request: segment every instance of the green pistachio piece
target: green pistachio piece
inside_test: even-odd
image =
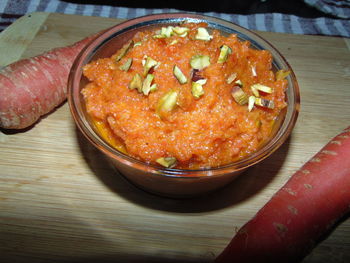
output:
[[[176,162],[177,161],[175,157],[161,157],[157,159],[156,162],[161,165],[167,168],[170,168],[175,166]]]
[[[256,97],[254,96],[249,96],[248,101],[248,110],[249,112],[253,109],[255,102]]]
[[[189,31],[189,29],[190,28],[177,26],[173,28],[173,33],[174,31],[177,35],[181,35],[184,34],[184,33]]]
[[[162,112],[168,112],[174,109],[176,105],[177,101],[177,97],[178,95],[176,91],[172,90],[171,90],[168,92],[159,99],[156,110],[158,116],[162,117]]]
[[[272,92],[272,88],[261,84],[255,84],[251,86],[251,89],[254,90],[260,91],[271,94]],[[254,91],[253,92],[254,94]]]
[[[158,62],[152,58],[148,56],[147,56],[144,66],[144,68],[143,75],[146,76],[151,68],[152,68],[158,65]]]
[[[208,32],[206,28],[200,27],[197,30],[197,34],[195,35],[195,39],[197,40],[201,40],[208,41],[212,39],[212,37]]]
[[[117,57],[115,59],[116,62],[120,61],[127,53],[133,45],[133,40],[130,41],[123,46],[119,51]]]
[[[181,84],[183,84],[187,83],[187,79],[186,77],[178,66],[175,65],[173,68],[173,73],[177,79]]]
[[[232,88],[231,94],[236,102],[240,105],[244,105],[244,104],[248,103],[248,95],[238,86],[236,86]]]
[[[150,93],[151,89],[151,85],[154,78],[154,75],[152,74],[147,74],[147,75],[144,81],[143,82],[142,87],[142,91],[144,95],[148,95]]]
[[[220,47],[220,53],[218,59],[218,63],[222,63],[226,62],[227,59],[229,55],[230,54],[232,53],[232,49],[228,46],[226,45],[224,45]]]
[[[190,64],[193,69],[201,70],[206,67],[210,65],[210,57],[206,55],[196,55],[192,57],[190,61]]]
[[[243,82],[242,84],[241,79],[240,81],[239,79],[235,81],[235,85],[236,84],[241,87],[243,86]]]
[[[237,77],[237,73],[233,73],[231,74],[230,74],[226,80],[227,85],[228,84],[231,84],[236,78]]]
[[[275,108],[274,107],[274,102],[271,100],[269,100],[261,98],[255,98],[255,104],[259,106],[265,107],[271,109]]]
[[[142,42],[140,41],[135,43],[134,42],[134,47],[139,46],[141,46]]]
[[[197,99],[200,98],[203,94],[204,96],[204,90],[202,84],[201,84],[197,82],[192,82],[192,87],[191,91],[193,96]]]
[[[130,68],[132,64],[133,60],[132,58],[129,58],[124,64],[119,67],[120,70],[124,71],[128,71]]]
[[[130,83],[129,84],[129,89],[136,89],[140,92],[142,92],[142,76],[141,78],[140,74],[136,73],[133,77]]]

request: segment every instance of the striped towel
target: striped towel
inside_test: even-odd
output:
[[[318,18],[305,18],[293,15],[286,15],[279,13],[268,13],[244,15],[210,12],[197,13],[221,18],[230,21],[247,28],[253,30],[276,32],[298,34],[324,35],[350,37],[350,21],[346,19],[322,17]],[[66,1],[52,0],[2,0],[0,3],[0,31],[4,29],[22,15],[29,13],[38,11],[47,12],[53,12],[69,14],[75,14],[87,16],[113,17],[115,18],[128,19],[150,14],[174,12],[180,12],[184,10],[176,9],[157,9],[135,8],[120,7],[105,5],[97,5],[70,3]],[[350,16],[348,7],[350,4],[349,0],[343,1],[319,0],[305,0],[308,4],[320,8],[326,8],[322,3],[328,2],[333,4],[334,10],[329,8],[327,12],[337,11],[338,17],[343,17]],[[338,4],[344,2],[345,7]],[[340,12],[341,8],[345,9]]]

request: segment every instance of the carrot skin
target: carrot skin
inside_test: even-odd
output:
[[[350,211],[350,127],[349,127],[335,137],[288,180],[286,184],[276,193],[258,213],[239,230],[228,245],[215,261],[216,263],[237,262],[241,263],[266,262],[300,262],[317,244],[324,235],[329,233],[340,219]]]
[[[67,82],[70,69],[77,55],[96,35],[92,35],[70,46],[57,48],[38,56],[18,61],[7,66],[0,71],[0,127],[7,129],[22,129],[28,127],[37,121],[43,115],[51,111],[65,100],[67,96]]]

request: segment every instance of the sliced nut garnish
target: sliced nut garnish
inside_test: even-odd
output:
[[[271,94],[272,92],[272,88],[265,85],[259,84],[253,84],[251,87],[251,89],[254,95],[258,97],[259,95],[259,91],[260,91]],[[254,93],[257,92],[257,95]]]
[[[291,72],[288,70],[282,70],[284,69],[277,71],[276,74],[276,80],[281,80],[286,78]]]
[[[271,100],[269,100],[261,98],[255,98],[255,104],[259,106],[265,107],[271,109],[275,108],[274,107],[274,102]]]
[[[193,96],[197,99],[201,97],[203,94],[204,96],[204,91],[203,86],[206,82],[206,79],[201,79],[195,82],[192,82],[192,86],[191,91]]]
[[[170,168],[175,166],[177,161],[175,157],[161,157],[157,159],[156,162],[161,165],[167,168]]]
[[[175,65],[173,68],[173,72],[178,81],[182,84],[183,84],[187,83],[187,79],[186,77],[178,66]]]
[[[236,78],[237,77],[237,73],[233,72],[235,73],[230,74],[226,80],[227,85],[228,84],[231,84]]]
[[[119,50],[118,54],[115,59],[116,62],[120,61],[127,53],[133,45],[133,40],[132,40],[127,43]]]
[[[129,84],[129,89],[136,89],[140,92],[142,92],[142,78],[140,74],[136,73],[133,77],[130,83]]]
[[[173,33],[173,27],[171,26],[167,26],[169,27],[162,27],[160,31],[161,32],[158,32],[155,36],[154,34],[153,38],[167,38],[171,37],[171,36]]]
[[[255,77],[257,76],[256,67],[257,66],[251,66],[252,75]]]
[[[254,96],[249,96],[248,101],[248,110],[249,112],[253,109],[255,102],[256,97]]]
[[[179,40],[175,39],[170,43],[169,44],[169,45],[173,45],[179,42],[177,41]]]
[[[142,87],[142,91],[144,95],[148,95],[150,93],[153,79],[154,79],[154,75],[152,74],[147,74],[147,75],[144,81],[143,82]]]
[[[235,85],[236,84],[241,87],[243,86],[243,85],[242,81],[238,79],[238,80],[235,81]]]
[[[142,42],[141,41],[134,43],[134,46],[132,47],[141,46]]]
[[[132,64],[133,60],[132,58],[129,58],[124,64],[119,67],[120,70],[124,71],[128,71],[130,68]]]
[[[195,35],[195,39],[197,40],[201,40],[208,41],[212,39],[213,38],[209,33],[206,28],[200,27],[197,30],[197,34]]]
[[[240,105],[243,105],[248,103],[248,100],[249,96],[238,86],[234,86],[231,92],[231,94],[236,102]]]
[[[228,46],[226,45],[224,45],[220,47],[220,52],[217,63],[222,63],[226,62],[227,59],[229,55],[230,54],[232,53],[232,49]]]
[[[189,31],[189,29],[190,28],[177,26],[173,28],[173,32],[179,36],[181,37],[185,37]]]
[[[191,58],[190,63],[191,67],[194,69],[202,70],[204,68],[210,65],[210,57],[206,55],[196,55]]]
[[[174,109],[176,105],[177,101],[177,97],[178,95],[176,91],[172,90],[171,90],[168,92],[160,98],[157,104],[156,112],[158,116],[162,117],[164,112],[168,112]]]
[[[148,56],[147,57],[145,61],[143,75],[146,76],[151,68],[152,68],[158,65],[158,62],[152,58]]]

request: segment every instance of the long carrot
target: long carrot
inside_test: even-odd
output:
[[[33,124],[43,115],[51,111],[66,99],[68,75],[74,60],[83,47],[97,35],[93,35],[82,40],[70,46],[54,49],[41,55],[27,59],[20,60],[4,68],[0,72],[0,127],[8,129],[20,129],[25,128]]]
[[[281,262],[285,263],[292,262],[298,262],[304,258],[331,229],[335,226],[336,222],[350,211],[350,126],[333,139],[288,180],[286,184],[277,192],[257,214],[240,229],[228,245],[215,261],[217,263],[235,262],[239,263],[256,262]]]

